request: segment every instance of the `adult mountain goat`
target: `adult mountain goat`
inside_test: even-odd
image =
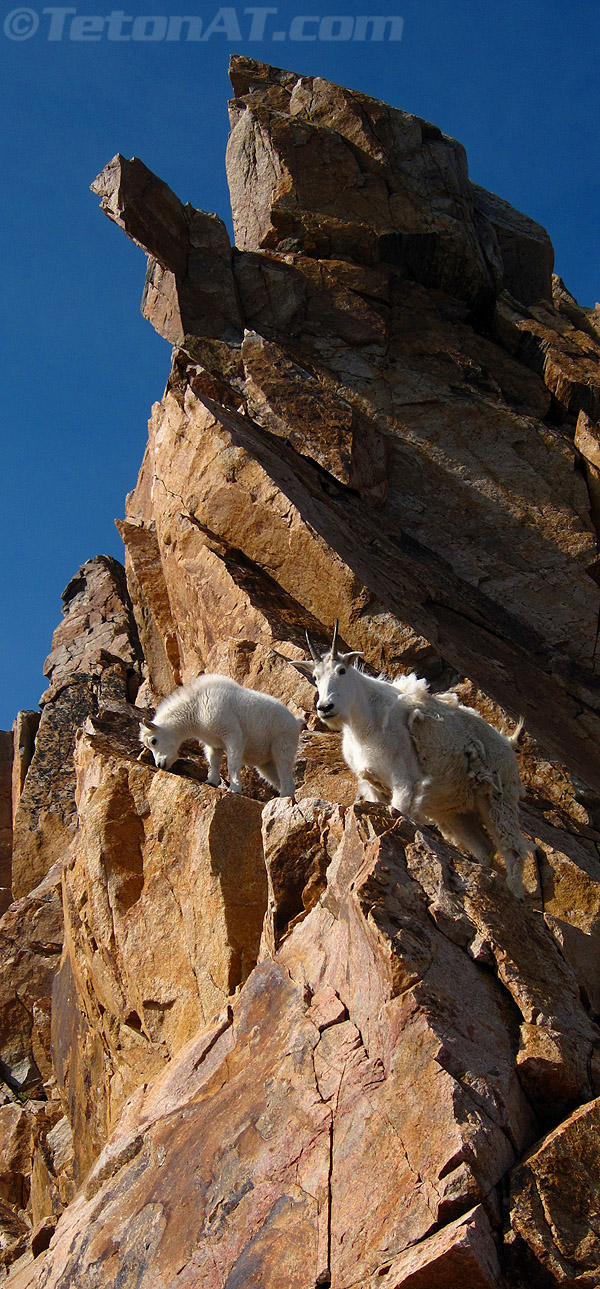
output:
[[[490,860],[497,850],[505,860],[509,888],[520,898],[523,893],[521,871],[529,849],[519,827],[518,804],[523,793],[514,749],[521,726],[509,738],[495,729],[475,710],[461,705],[455,693],[431,695],[426,681],[409,674],[393,682],[368,676],[353,665],[359,654],[338,652],[336,622],[330,651],[320,657],[306,634],[312,660],[292,664],[317,687],[317,714],[330,729],[343,730],[342,751],[345,760],[358,779],[358,798],[387,802],[417,822],[428,820],[437,825],[446,839],[481,860]]]
[[[294,765],[302,723],[277,699],[267,694],[244,688],[228,677],[216,674],[201,675],[167,696],[158,707],[153,720],[142,718],[139,737],[144,746],[151,751],[157,768],[169,769],[176,760],[182,743],[187,739],[196,739],[201,743],[209,765],[208,784],[219,787],[222,752],[226,753],[231,792],[241,793],[240,772],[242,765],[253,766],[283,796],[294,796]]]

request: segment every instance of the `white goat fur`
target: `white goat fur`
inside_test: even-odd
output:
[[[253,766],[283,796],[294,796],[294,765],[302,723],[277,698],[241,686],[226,676],[210,674],[200,676],[188,684],[177,689],[161,702],[152,721],[144,718],[140,726],[140,740],[152,753],[158,768],[169,769],[177,758],[181,744],[187,739],[197,739],[202,745],[210,770],[207,783],[219,787],[222,752],[226,753],[231,791],[241,793],[240,772],[242,765]]]
[[[392,682],[368,676],[353,665],[356,653],[339,654],[334,647],[319,660],[311,648],[313,663],[293,664],[318,687],[317,713],[330,728],[343,730],[342,751],[345,760],[358,779],[358,798],[387,802],[417,822],[428,820],[437,825],[446,839],[481,860],[490,860],[497,850],[506,862],[508,885],[515,895],[523,896],[521,870],[529,849],[519,827],[518,804],[523,792],[514,750],[522,725],[509,737],[490,726],[476,710],[461,705],[456,693],[431,694],[427,682],[410,674]]]

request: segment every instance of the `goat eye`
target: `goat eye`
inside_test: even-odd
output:
[[[154,737],[150,740],[151,746],[156,746],[157,742],[157,739]]]
[[[341,675],[345,674],[346,670],[346,668],[344,667],[340,667],[338,670],[338,674]]]

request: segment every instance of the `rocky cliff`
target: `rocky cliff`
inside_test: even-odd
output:
[[[142,312],[175,348],[166,394],[152,410],[147,451],[120,525],[126,570],[105,556],[88,562],[69,585],[47,665],[41,717],[23,712],[0,744],[0,856],[3,917],[0,923],[0,1259],[9,1289],[241,1289],[252,1285],[344,1289],[521,1289],[600,1285],[600,856],[600,689],[598,681],[600,470],[600,310],[580,307],[553,271],[552,243],[542,227],[470,181],[463,147],[428,122],[336,85],[234,58],[228,167],[236,246],[218,217],[187,206],[139,161],[115,157],[93,184],[105,211],[149,256]],[[500,729],[524,714],[522,824],[531,844],[523,903],[508,892],[501,860],[489,869],[383,805],[354,804],[354,784],[340,757],[339,737],[318,728],[310,685],[284,660],[303,657],[305,629],[324,647],[336,616],[346,644],[389,675],[415,670],[437,688],[452,686]],[[242,798],[206,785],[206,764],[193,744],[168,774],[139,757],[138,718],[176,685],[206,669],[276,695],[305,717],[294,802],[278,799],[248,770]]]

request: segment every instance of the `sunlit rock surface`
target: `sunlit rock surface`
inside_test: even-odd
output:
[[[147,450],[120,524],[126,569],[104,556],[85,564],[64,593],[65,612],[46,665],[42,718],[23,712],[1,746],[2,919],[0,927],[0,1262],[9,1289],[247,1289],[357,1289],[544,1289],[597,1286],[600,1062],[600,773],[597,663],[600,487],[600,314],[575,302],[554,269],[551,239],[538,224],[470,181],[464,149],[431,123],[341,87],[235,57],[228,165],[236,245],[219,217],[187,206],[139,160],[115,157],[93,184],[104,210],[149,256],[142,311],[175,350],[166,396],[152,408]],[[413,670],[507,729],[524,714],[522,827],[531,844],[522,903],[509,893],[501,860],[486,868],[385,806],[358,804],[337,736],[318,726],[312,688],[289,663],[306,655],[305,631],[325,650],[337,617],[343,643],[390,676]],[[242,797],[209,786],[202,752],[189,742],[171,772],[157,771],[138,743],[138,722],[167,692],[205,670],[276,695],[304,720],[293,800],[279,798],[248,768]]]

